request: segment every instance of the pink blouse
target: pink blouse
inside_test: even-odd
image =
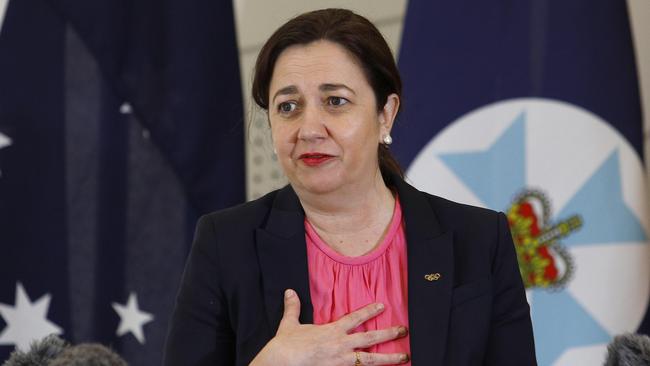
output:
[[[359,326],[352,332],[359,332],[382,329],[399,325],[408,326],[407,287],[407,266],[406,245],[401,208],[397,198],[393,215],[387,232],[381,244],[368,254],[356,257],[343,256],[334,250],[323,241],[309,222],[305,219],[307,250],[311,299],[314,311],[314,324],[322,324],[334,321],[349,313],[359,309],[371,303],[380,302],[386,306],[382,313]],[[376,345],[364,351],[383,353],[410,353],[409,336]]]

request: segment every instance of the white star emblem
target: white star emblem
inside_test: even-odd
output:
[[[117,312],[121,319],[119,326],[116,332],[116,336],[121,336],[129,332],[132,333],[141,344],[145,343],[144,333],[142,328],[146,323],[150,322],[155,318],[152,314],[145,312],[139,310],[137,295],[133,292],[131,292],[126,305],[122,305],[118,303],[112,303],[113,309]]]
[[[0,302],[0,314],[4,319],[7,325],[0,335],[0,345],[14,345],[21,350],[26,351],[32,341],[39,340],[50,334],[62,334],[63,332],[61,328],[47,319],[47,314],[51,298],[51,294],[46,294],[32,304],[22,284],[18,282],[16,287],[15,306],[7,305]]]
[[[9,0],[0,0],[0,33],[1,33],[3,22],[6,12]]]
[[[7,136],[1,133],[0,134],[0,149],[11,145],[12,144],[12,140]],[[2,0],[0,0],[1,3]]]
[[[12,144],[12,140],[7,136],[1,133],[0,134],[0,149],[11,145]],[[1,28],[2,18],[2,1],[4,0],[0,0],[0,26]],[[0,177],[2,176],[2,172],[0,169]]]

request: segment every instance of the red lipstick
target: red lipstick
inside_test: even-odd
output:
[[[333,156],[327,154],[316,152],[312,153],[306,153],[299,156],[299,160],[300,158],[306,165],[311,166],[317,166],[331,159]]]

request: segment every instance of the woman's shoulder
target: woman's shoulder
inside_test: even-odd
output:
[[[204,223],[209,223],[216,226],[233,228],[247,226],[258,227],[267,217],[275,200],[275,198],[282,189],[278,189],[270,192],[256,199],[234,206],[204,214],[199,220],[199,224]]]
[[[457,202],[434,195],[426,194],[427,199],[430,203],[435,213],[440,224],[444,231],[453,231],[455,236],[459,242],[467,242],[470,247],[475,247],[480,243],[489,242],[493,244],[507,230],[507,219],[503,213],[490,209]]]
[[[432,207],[439,215],[444,216],[463,217],[467,219],[488,219],[495,218],[500,212],[491,209],[458,202],[445,198],[424,192],[421,192],[426,196]]]
[[[413,190],[410,192],[417,192],[415,196],[411,194],[407,195],[411,197],[416,197],[420,200],[425,200],[431,208],[438,221],[445,227],[452,228],[459,226],[466,226],[467,224],[482,223],[489,223],[494,224],[498,219],[500,212],[491,209],[458,202],[433,194],[419,190],[407,184],[408,190]]]

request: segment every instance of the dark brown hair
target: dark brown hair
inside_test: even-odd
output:
[[[287,48],[294,45],[305,45],[318,40],[326,40],[342,46],[358,60],[367,80],[374,91],[378,111],[382,110],[390,94],[394,93],[401,97],[402,87],[401,79],[389,47],[379,31],[369,20],[346,9],[323,9],[302,14],[290,20],[273,33],[262,48],[256,62],[252,90],[252,95],[257,105],[264,109],[269,110],[269,88],[275,64],[280,54]],[[404,176],[402,169],[385,144],[379,144],[378,149],[379,165],[384,181],[388,183],[390,175]]]

